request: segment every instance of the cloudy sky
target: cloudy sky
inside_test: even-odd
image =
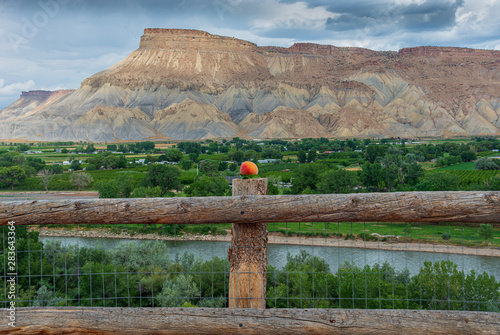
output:
[[[231,0],[0,0],[0,110],[15,101],[23,90],[77,88],[85,78],[114,64],[137,48],[145,27],[201,29],[215,34],[240,38],[262,45],[288,46],[298,41],[345,46],[364,47],[377,50],[397,50],[404,47],[427,45],[466,47],[500,50],[500,0],[494,0]]]

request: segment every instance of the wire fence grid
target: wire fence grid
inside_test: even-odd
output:
[[[478,233],[478,225],[331,222],[323,223],[268,223],[269,234],[266,303],[267,308],[335,308],[500,311],[500,265],[498,233],[485,242]],[[226,255],[231,243],[230,224],[206,225],[121,225],[16,226],[15,276],[9,268],[9,227],[0,227],[3,273],[0,279],[0,303],[5,307],[9,305],[10,280],[15,277],[17,306],[168,307],[228,307],[230,266]]]

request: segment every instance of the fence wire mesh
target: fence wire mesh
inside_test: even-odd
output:
[[[321,223],[305,222],[301,223],[268,223],[269,234],[266,303],[267,308],[335,308],[500,311],[500,251],[499,234],[493,229],[493,236],[485,239],[478,224],[371,223],[333,222]],[[0,302],[5,308],[9,305],[12,278],[15,278],[15,298],[18,306],[167,307],[228,307],[230,267],[227,251],[231,244],[231,224],[213,224],[208,225],[123,225],[15,226],[15,248],[11,248],[11,227],[1,227],[2,255],[1,259],[3,272],[0,281]],[[11,267],[14,254],[15,270]]]

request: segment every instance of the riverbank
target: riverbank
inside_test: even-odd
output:
[[[281,233],[269,232],[268,244],[297,245],[331,247],[375,249],[393,251],[404,251],[427,252],[483,256],[500,257],[500,248],[488,247],[472,247],[442,244],[404,242],[402,241],[389,241],[385,242],[356,240],[332,237],[295,237],[285,236]],[[176,240],[185,241],[200,241],[231,242],[231,236],[230,232],[226,235],[185,235],[174,237],[155,234],[137,234],[132,236],[126,233],[122,233],[116,234],[102,229],[80,230],[50,229],[44,227],[42,228],[30,229],[40,231],[40,236],[53,237],[103,238],[124,239],[151,240],[159,240],[172,241]]]

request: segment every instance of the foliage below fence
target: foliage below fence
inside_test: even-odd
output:
[[[116,249],[63,246],[59,243],[41,243],[38,239],[38,232],[29,232],[29,243],[26,227],[17,226],[17,232],[19,306],[104,306],[131,307],[162,306],[166,307],[187,306],[223,307],[227,305],[230,266],[227,260],[216,257],[210,260],[195,259],[192,254],[174,255],[162,242],[153,242],[136,245],[132,243],[122,245]],[[287,264],[280,270],[269,265],[267,279],[267,306],[281,308],[341,308],[426,309],[500,311],[500,283],[487,273],[477,274],[472,271],[468,274],[459,271],[456,264],[448,261],[432,263],[427,261],[417,275],[411,276],[407,270],[398,271],[389,264],[376,264],[362,268],[346,262],[334,274],[323,259],[303,251],[300,255],[287,257]],[[6,304],[6,283],[0,280],[0,294]],[[5,253],[0,259],[5,262]]]

